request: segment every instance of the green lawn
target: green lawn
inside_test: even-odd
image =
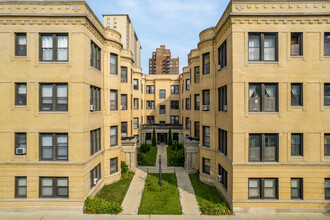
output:
[[[130,184],[134,174],[133,172],[128,172],[130,173],[122,174],[120,181],[119,179],[119,181],[109,185],[104,186],[100,193],[95,197],[100,198],[101,198],[107,201],[112,202],[116,202],[120,204],[122,204],[122,202],[125,196]]]
[[[158,186],[159,177],[158,179],[159,174],[148,174],[143,195],[139,209],[139,214],[146,215],[152,214],[153,215],[181,215],[182,211],[177,186],[177,182],[176,177],[174,173],[167,173],[162,175],[162,187]]]
[[[196,174],[190,174],[189,176],[193,186],[199,206],[202,212],[202,214],[209,215],[225,215],[232,214],[231,210],[230,210],[222,199],[219,193],[215,187],[207,185],[201,182],[199,178],[199,173],[194,173]]]
[[[140,148],[138,148],[138,165],[141,166],[155,166],[156,162],[157,150],[157,146],[147,145],[150,146],[150,150],[147,152],[146,153],[141,153]],[[142,154],[144,159],[141,160],[139,154],[141,155]]]

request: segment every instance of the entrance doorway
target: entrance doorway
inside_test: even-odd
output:
[[[157,142],[161,144],[167,144],[167,133],[158,133],[157,136]]]

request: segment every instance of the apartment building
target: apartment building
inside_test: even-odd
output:
[[[185,142],[186,154],[194,151],[196,161],[186,157],[187,170],[200,169],[200,180],[216,186],[230,206],[236,211],[301,212],[329,212],[330,157],[329,150],[330,114],[329,109],[330,55],[329,51],[330,41],[330,1],[249,1],[232,0],[216,25],[201,32],[197,47],[188,54],[189,66],[183,70],[180,83],[182,88],[182,115],[184,135],[200,137],[199,149],[195,150],[194,140],[189,139]]]
[[[136,149],[139,143],[149,142],[154,128],[159,143],[166,143],[171,127],[174,141],[185,142],[186,169],[190,171],[200,170],[200,180],[215,186],[234,211],[305,212],[329,212],[330,168],[330,117],[329,113],[330,79],[328,72],[330,55],[329,1],[249,1],[232,0],[216,25],[201,32],[197,48],[190,51],[188,58],[188,66],[183,68],[183,74],[143,74],[138,61],[134,57],[134,48],[127,46],[127,40],[119,27],[115,30],[113,20],[129,16],[109,15],[110,25],[108,25],[108,15],[104,15],[104,26],[98,19],[85,1],[50,0],[46,1],[1,1],[0,2],[0,47],[2,51],[0,58],[0,101],[0,138],[0,210],[82,210],[84,199],[90,195],[94,195],[105,185],[120,180],[120,161],[126,161],[133,170],[136,165]]]
[[[142,48],[139,40],[135,31],[134,27],[128,14],[105,14],[103,15],[104,21],[104,27],[112,29],[118,31],[121,35],[121,43],[123,44],[123,48],[127,50],[130,50],[133,54],[133,59],[134,61],[133,66],[136,67],[141,67],[141,50]]]
[[[85,198],[90,195],[94,195],[105,185],[120,180],[120,160],[126,161],[132,170],[136,167],[136,148],[140,142],[142,126],[147,123],[154,127],[160,142],[166,142],[169,128],[177,129],[176,136],[183,143],[182,131],[178,119],[181,115],[178,104],[180,97],[178,93],[179,76],[148,76],[142,73],[140,65],[140,46],[128,15],[104,15],[104,26],[98,19],[85,1],[71,1],[57,0],[43,1],[33,0],[28,2],[18,1],[0,1],[0,37],[2,53],[0,57],[1,72],[0,83],[0,100],[5,104],[1,106],[0,125],[0,144],[2,152],[0,160],[0,210],[20,211],[25,210],[82,210]],[[108,26],[108,19],[118,21],[118,28]],[[125,37],[121,30],[128,27],[128,33]],[[170,108],[172,97],[177,107]],[[127,25],[120,26],[122,19],[126,19]],[[143,138],[151,134],[146,129]],[[152,85],[154,94],[150,95]],[[171,93],[172,84],[175,91]]]
[[[157,50],[152,52],[152,58],[149,59],[149,74],[179,74],[179,57],[177,58],[171,58],[171,53],[170,49],[166,49],[164,45],[160,45],[160,47],[155,49]]]
[[[120,179],[120,160],[126,160],[132,167],[136,165],[131,148],[135,149],[137,140],[131,137],[139,132],[132,128],[133,118],[142,116],[141,110],[125,111],[122,94],[127,94],[126,105],[132,105],[135,97],[141,99],[140,94],[135,93],[133,86],[133,77],[142,78],[141,69],[134,57],[134,51],[129,48],[125,50],[121,34],[117,31],[103,26],[85,1],[65,1],[61,0],[39,1],[0,1],[1,56],[0,99],[4,104],[0,107],[2,112],[0,116],[0,144],[2,153],[0,159],[0,210],[64,210],[68,209],[81,210],[86,197],[94,194],[104,186]],[[121,133],[126,133],[125,146],[121,147]],[[126,132],[123,124],[126,120]]]

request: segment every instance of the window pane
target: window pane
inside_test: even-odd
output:
[[[26,186],[27,184],[26,178],[18,178],[18,186],[23,187],[21,186]]]
[[[275,35],[265,35],[264,40],[264,60],[267,61],[275,61]]]
[[[260,188],[252,188],[250,189],[249,190],[249,197],[254,197],[259,198],[260,196]]]
[[[324,38],[324,55],[330,55],[330,35],[329,33],[325,33]]]
[[[301,86],[296,84],[297,85],[291,85],[291,104],[292,106],[296,106],[301,105],[300,101],[301,93]]]
[[[26,39],[26,35],[18,35],[17,37],[17,41],[18,45],[26,45],[27,43]]]
[[[258,179],[250,179],[249,182],[249,187],[260,187],[260,180]]]
[[[275,161],[276,159],[276,142],[277,136],[275,135],[265,135],[265,145],[264,160],[269,161]]]
[[[296,188],[300,187],[300,180],[298,179],[291,179],[291,187]]]
[[[249,60],[260,60],[260,36],[258,35],[250,35],[249,38]]]
[[[68,194],[68,188],[64,188],[60,187],[62,188],[58,188],[58,196],[67,196]]]
[[[264,198],[275,198],[276,197],[275,193],[275,189],[273,188],[266,188],[268,189],[264,189]]]
[[[264,104],[264,111],[276,111],[276,86],[274,85],[265,85],[265,89]]]
[[[42,138],[42,146],[52,146],[53,144],[53,139],[52,135],[43,135]]]
[[[67,187],[68,185],[68,179],[64,178],[59,178],[57,181],[57,186],[63,187]]]
[[[52,87],[53,89],[52,85],[42,85],[42,93],[43,97],[52,97],[53,95],[53,91]]]
[[[329,106],[330,104],[330,84],[325,84],[324,87],[324,105]]]
[[[330,188],[330,179],[325,179],[325,188]]]
[[[42,180],[42,184],[43,188],[45,186],[53,186],[53,179],[51,178],[43,178]]]
[[[26,196],[27,191],[26,187],[19,187],[18,190],[18,195],[22,196]]]
[[[67,111],[68,107],[67,108],[68,101],[67,96],[68,98],[68,94],[67,85],[57,85],[57,110],[60,111]]]
[[[18,94],[26,94],[26,84],[19,84],[17,85],[18,87]]]
[[[256,85],[250,84],[249,87],[249,110],[252,111],[260,111],[261,97],[261,89],[260,85]]]
[[[260,161],[260,156],[261,140],[261,136],[259,135],[250,135],[249,138],[249,161]]]
[[[57,36],[58,42],[58,48],[57,57],[58,55],[57,59],[60,61],[64,61],[68,60],[68,36]]]
[[[42,60],[49,61],[53,60],[53,37],[51,36],[42,36],[42,45],[43,55]]]

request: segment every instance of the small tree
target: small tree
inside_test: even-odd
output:
[[[171,128],[169,128],[168,137],[168,146],[172,146],[173,142],[172,144],[172,139]]]
[[[155,129],[153,129],[152,140],[152,145],[155,146],[156,146],[156,134]]]

